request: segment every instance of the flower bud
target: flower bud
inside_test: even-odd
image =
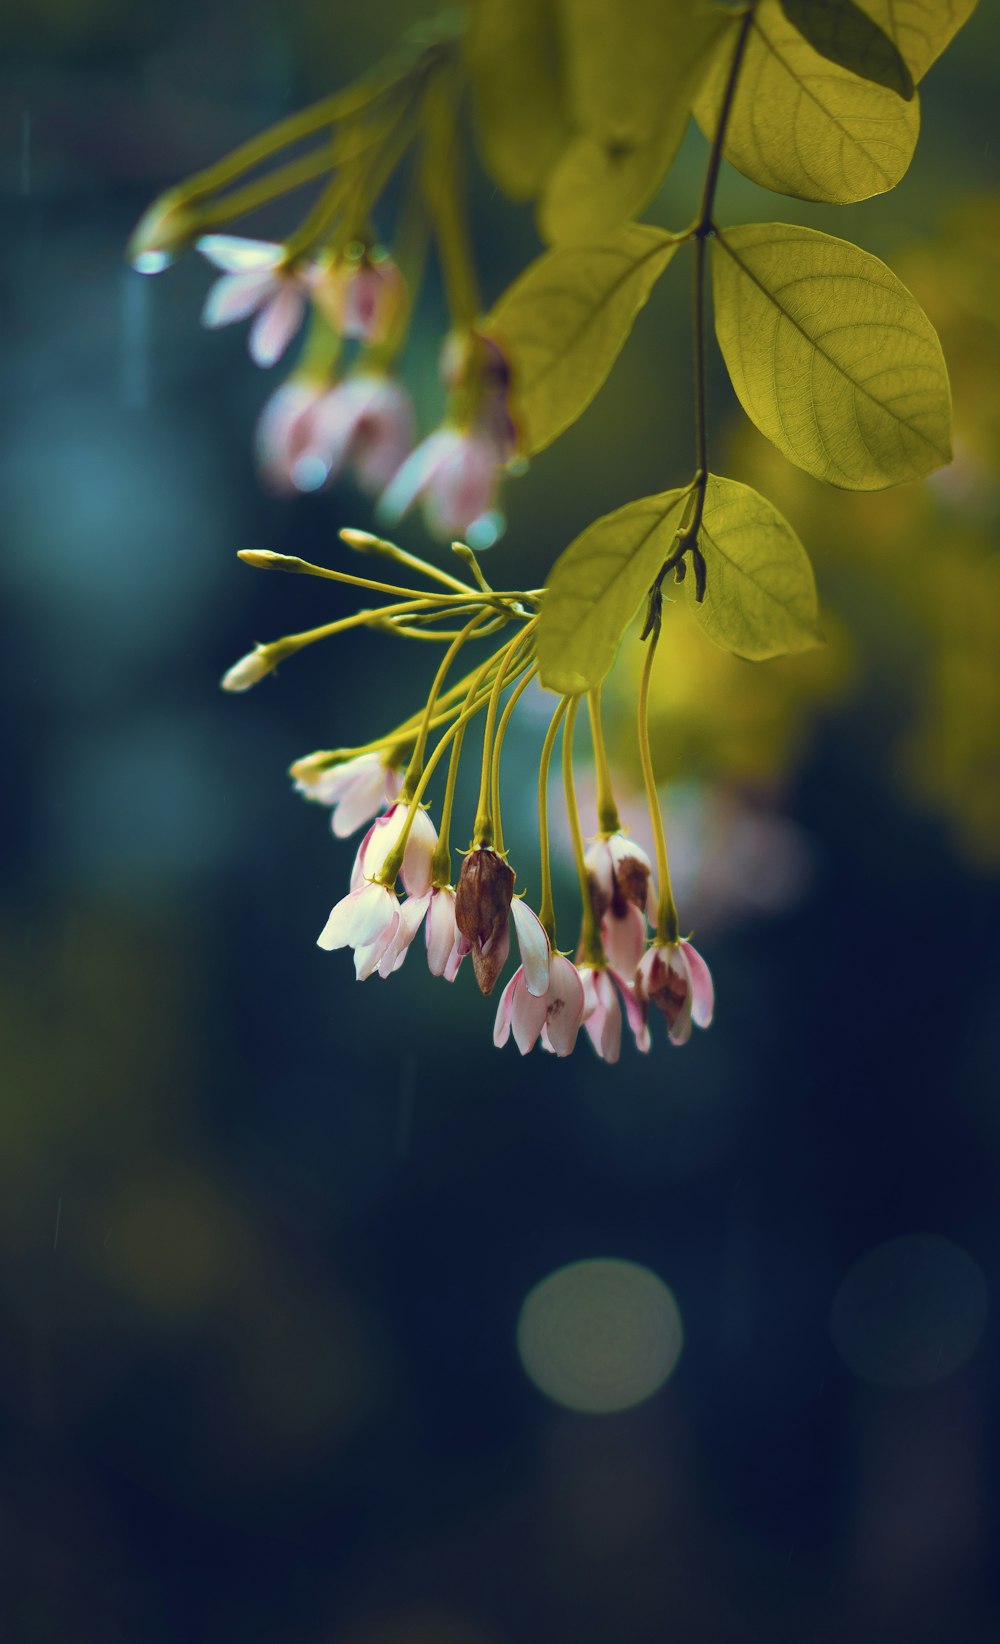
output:
[[[267,647],[257,647],[254,651],[241,658],[226,672],[221,682],[221,688],[229,692],[242,692],[250,688],[272,671],[274,663]]]
[[[172,189],[155,200],[143,215],[133,232],[128,243],[127,256],[133,268],[140,273],[149,274],[158,273],[169,267],[190,244],[198,230],[197,218]]]
[[[509,952],[509,919],[515,876],[513,869],[490,847],[473,849],[464,859],[456,890],[455,918],[459,931],[471,944],[471,955],[477,982],[483,995],[488,995],[492,990]]]

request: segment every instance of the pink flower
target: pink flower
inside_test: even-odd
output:
[[[456,917],[456,891],[451,887],[435,887],[432,892],[430,905],[426,916],[425,933],[429,969],[432,975],[439,976],[450,982],[454,980],[462,960],[471,950],[471,944],[458,928]]]
[[[377,513],[383,524],[394,526],[420,498],[429,531],[443,541],[461,537],[480,549],[490,546],[502,532],[504,522],[494,509],[503,461],[495,440],[487,433],[445,425],[425,439],[401,466],[379,499]]]
[[[645,1053],[649,1050],[648,1007],[640,1001],[625,977],[611,968],[593,969],[588,967],[581,970],[585,1003],[583,1024],[599,1057],[609,1063],[618,1062],[620,1052],[622,1021],[621,1000],[624,1004],[628,1024],[633,1033],[638,1050]]]
[[[622,832],[592,842],[585,857],[592,908],[600,929],[605,953],[612,967],[626,976],[632,977],[645,950],[646,940],[646,915],[655,920],[656,894],[651,878],[651,864],[644,850]]]
[[[357,979],[363,980],[377,968],[384,952],[393,939],[400,921],[400,908],[395,893],[382,884],[368,882],[353,890],[334,906],[317,941],[318,945],[328,951],[347,946],[354,948]]]
[[[315,286],[315,297],[336,333],[343,338],[370,343],[380,343],[390,334],[406,303],[406,285],[400,270],[387,253],[359,248],[357,254],[341,255],[323,271]]]
[[[583,983],[575,966],[564,955],[548,953],[544,991],[539,994],[533,986],[527,963],[522,963],[505,988],[500,1000],[494,1030],[494,1045],[504,1047],[512,1032],[521,1055],[527,1055],[542,1034],[546,1047],[559,1056],[571,1055],[584,1016],[585,1000]]]
[[[400,468],[412,448],[415,435],[415,422],[410,398],[402,387],[386,376],[372,372],[354,374],[328,392],[317,406],[314,421],[315,450],[326,466],[328,477],[333,480],[346,468],[352,468],[359,487],[371,496],[383,490]]]
[[[383,374],[359,373],[331,387],[327,381],[295,374],[268,400],[258,422],[255,440],[258,468],[267,487],[278,495],[315,491],[336,481],[345,470],[352,468],[359,487],[371,495],[381,491],[401,465],[414,444],[415,423],[409,397],[401,387]]]
[[[379,879],[389,855],[399,840],[409,809],[407,802],[396,802],[375,821],[363,839],[356,856],[351,878],[351,889],[355,889],[366,880]],[[426,811],[418,807],[405,847],[401,875],[409,897],[423,897],[431,888],[433,855],[438,841],[437,831]]]
[[[454,981],[461,961],[470,950],[470,944],[459,934],[454,917],[454,890],[450,887],[435,887],[421,896],[410,896],[401,906],[399,924],[389,944],[383,949],[378,965],[379,975],[386,977],[399,969],[422,924],[425,930],[429,969],[433,975],[443,975],[447,981]]]
[[[401,789],[403,777],[399,769],[386,766],[380,754],[366,753],[314,772],[304,764],[297,770],[293,768],[296,790],[309,799],[332,807],[331,824],[334,836],[345,839],[395,799]]]
[[[202,324],[214,329],[255,315],[248,344],[252,359],[264,368],[276,363],[302,324],[317,271],[313,263],[289,269],[285,264],[286,251],[282,245],[227,235],[207,235],[197,240],[197,249],[224,274],[209,290],[202,313]]]
[[[671,1042],[678,1045],[686,1043],[690,1036],[692,1023],[704,1029],[710,1025],[714,1008],[714,988],[709,970],[703,959],[688,941],[652,946],[640,962],[636,976],[636,992],[641,1003],[654,1003],[665,1017]]]

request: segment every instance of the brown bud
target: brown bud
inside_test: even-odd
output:
[[[474,849],[464,859],[456,888],[455,917],[459,931],[471,944],[471,955],[477,982],[483,994],[488,995],[492,990],[509,952],[509,915],[515,879],[514,872],[495,851],[487,847]]]

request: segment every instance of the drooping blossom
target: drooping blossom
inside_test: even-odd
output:
[[[449,982],[454,981],[462,960],[471,950],[471,944],[458,928],[456,916],[456,891],[450,886],[434,888],[426,917],[425,930],[428,964],[431,974],[442,977]]]
[[[651,876],[651,864],[645,851],[624,833],[620,832],[595,840],[588,848],[585,859],[592,910],[600,929],[605,952],[612,967],[628,977],[632,976],[644,952],[646,943],[646,919],[655,920],[656,895]]]
[[[202,323],[212,329],[254,316],[248,340],[249,353],[256,363],[266,368],[276,363],[302,324],[319,271],[314,263],[287,265],[284,246],[232,235],[203,235],[197,242],[197,249],[224,274],[209,290],[202,312]]]
[[[546,1047],[558,1056],[566,1056],[572,1053],[585,1011],[585,995],[581,976],[570,960],[561,954],[551,952],[546,938],[545,987],[539,991],[540,976],[532,976],[526,958],[508,983],[501,996],[494,1028],[494,1043],[498,1048],[505,1045],[512,1033],[521,1055],[526,1055],[542,1035]],[[524,906],[520,902],[514,902],[514,909]]]
[[[450,887],[435,887],[420,896],[409,896],[401,906],[399,923],[391,939],[382,951],[377,966],[380,975],[384,978],[399,969],[422,924],[424,925],[429,969],[433,975],[443,976],[448,981],[454,980],[462,960],[470,950],[470,945],[457,929],[454,917],[455,891]]]
[[[255,444],[259,472],[267,488],[279,495],[315,491],[335,482],[350,470],[361,489],[372,496],[385,488],[413,447],[415,424],[411,401],[403,388],[384,374],[366,372],[353,375],[331,387],[328,381],[305,373],[293,375],[267,402],[258,421]]]
[[[366,880],[379,879],[389,856],[399,841],[409,810],[409,803],[400,801],[392,804],[384,814],[376,819],[364,837],[356,855],[351,878],[352,891]],[[437,830],[426,811],[418,807],[406,842],[400,876],[410,897],[423,897],[431,888],[433,855],[438,842]]]
[[[376,969],[383,954],[395,935],[400,919],[400,907],[395,892],[376,882],[364,882],[339,901],[333,908],[317,941],[318,945],[328,951],[351,946],[355,951],[355,965],[357,978],[362,981]]]
[[[449,411],[444,424],[419,445],[385,490],[377,508],[386,525],[395,524],[417,501],[421,501],[428,530],[445,541],[458,535],[479,549],[491,546],[503,530],[503,517],[496,508],[500,479],[517,446],[517,433],[509,410],[510,366],[496,341],[469,329],[447,338],[441,357],[441,374],[449,393]]]
[[[581,971],[585,1003],[583,1024],[599,1057],[610,1064],[619,1060],[622,1030],[622,1004],[638,1050],[644,1053],[649,1051],[648,1006],[639,1000],[635,990],[625,976],[610,967],[595,968],[584,967]]]
[[[338,336],[371,344],[385,340],[402,314],[406,301],[406,287],[402,273],[387,252],[358,246],[338,256],[325,266],[315,285],[315,300]]]
[[[652,946],[641,960],[636,973],[636,992],[640,1001],[655,1004],[665,1017],[671,1042],[680,1046],[690,1038],[692,1023],[702,1028],[710,1026],[714,1008],[714,989],[708,965],[688,941],[679,942]]]
[[[319,769],[311,768],[308,761],[302,761],[292,769],[295,788],[308,799],[332,807],[331,826],[335,837],[346,838],[395,800],[402,786],[403,774],[398,768],[386,765],[380,754],[373,752],[359,755],[335,765]]]
[[[485,537],[499,534],[499,521],[493,518],[502,465],[495,443],[488,435],[474,430],[445,425],[426,438],[402,465],[381,496],[376,513],[385,526],[393,526],[421,499],[429,532],[441,540],[475,538],[479,547],[490,546]]]

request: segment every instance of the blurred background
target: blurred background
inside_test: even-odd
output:
[[[714,969],[720,1005],[711,1033],[606,1068],[583,1041],[568,1062],[492,1049],[493,1010],[465,972],[450,991],[414,955],[395,980],[356,985],[348,956],[320,953],[314,940],[348,875],[352,847],[331,841],[327,813],[292,796],[285,768],[310,749],[362,741],[423,700],[428,653],[382,637],[307,652],[245,698],[223,698],[216,680],[250,645],[351,610],[332,588],[249,571],[234,550],[261,547],[331,562],[340,525],[372,526],[371,506],[349,488],[284,504],[259,491],[250,436],[270,380],[248,362],[242,326],[209,336],[197,322],[210,271],[192,257],[155,282],[124,267],[124,241],[152,195],[282,115],[366,69],[424,9],[395,0],[332,8],[305,0],[8,0],[0,21],[3,394],[3,900],[0,918],[0,1636],[11,1644],[243,1644],[726,1644],[786,1640],[985,1644],[1000,1636],[998,1369],[1000,643],[1000,201],[995,193],[997,13],[985,4],[923,84],[923,134],[911,172],[891,196],[838,211],[773,198],[725,170],[718,216],[809,222],[887,258],[940,328],[956,399],[955,465],[922,485],[871,497],[834,493],[797,474],[745,427],[716,364],[710,392],[716,465],[768,493],[814,555],[828,646],[804,658],[752,667],[715,652],[676,605],[660,653],[654,729],[683,916]],[[508,533],[489,561],[505,586],[530,585],[593,516],[685,478],[690,464],[688,281],[678,257],[595,407],[507,491]],[[538,250],[532,219],[474,173],[472,204],[488,303]],[[539,700],[507,741],[508,841],[528,891],[538,893],[531,785],[544,721]],[[403,371],[433,427],[442,301],[432,280]],[[639,787],[630,724],[635,647],[607,693],[622,793]],[[695,132],[651,218],[675,226],[691,217],[706,151]],[[437,555],[416,519],[399,540]]]

